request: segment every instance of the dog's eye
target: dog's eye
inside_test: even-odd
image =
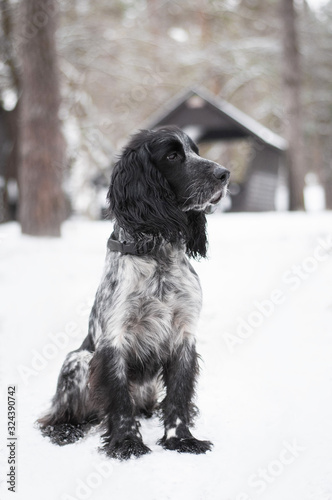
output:
[[[167,158],[168,160],[173,161],[178,159],[179,157],[178,153],[177,152],[173,152],[171,153],[167,156]]]

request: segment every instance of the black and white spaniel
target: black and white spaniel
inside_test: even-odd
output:
[[[71,443],[82,437],[91,425],[99,424],[104,428],[103,449],[109,457],[124,459],[149,453],[150,449],[143,443],[138,420],[141,415],[150,416],[159,408],[165,428],[164,435],[159,442],[165,449],[199,454],[211,449],[211,442],[196,440],[189,430],[197,410],[193,402],[195,384],[199,370],[195,342],[195,333],[201,307],[201,289],[199,279],[187,257],[205,257],[207,252],[206,211],[226,194],[230,171],[213,162],[200,157],[197,146],[182,130],[173,127],[150,131],[144,130],[133,136],[113,170],[108,196],[111,215],[114,220],[114,230],[109,240],[104,271],[90,316],[88,335],[79,349],[68,354],[59,375],[57,389],[49,413],[38,421],[44,434],[60,445]]]

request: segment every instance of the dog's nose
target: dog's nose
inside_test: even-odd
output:
[[[213,172],[214,176],[218,179],[224,184],[226,184],[227,183],[230,176],[230,172],[225,167],[217,166],[214,170]]]

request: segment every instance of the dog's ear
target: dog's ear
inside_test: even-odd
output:
[[[192,210],[187,212],[186,211],[188,223],[188,239],[186,245],[186,252],[190,257],[197,258],[201,257],[205,258],[207,253],[207,246],[206,221],[206,217],[204,212],[196,211]]]
[[[175,196],[167,181],[152,162],[147,144],[143,144],[134,149],[126,148],[113,170],[108,196],[111,217],[116,219],[121,227],[137,240],[148,234],[155,236],[161,236],[172,243],[182,239],[187,241],[187,215],[178,208]]]

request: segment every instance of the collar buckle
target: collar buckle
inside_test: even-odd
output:
[[[131,242],[127,243],[126,241],[122,242],[116,239],[114,233],[112,233],[108,241],[107,246],[110,251],[119,252],[123,255],[131,255],[142,256],[150,254],[156,249],[157,246],[154,240],[140,243]]]

